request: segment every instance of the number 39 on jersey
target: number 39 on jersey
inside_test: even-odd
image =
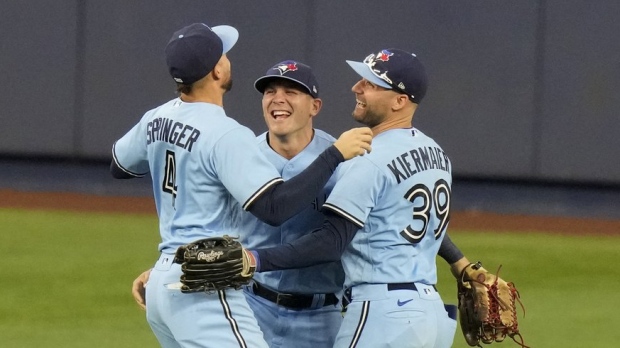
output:
[[[433,231],[436,240],[440,238],[446,227],[449,221],[450,215],[450,210],[451,192],[449,184],[445,180],[441,179],[437,181],[432,189],[423,184],[418,184],[410,188],[403,198],[414,204],[412,216],[415,226],[409,225],[400,232],[401,236],[411,243],[416,244],[420,242],[426,234],[430,226],[437,226]]]

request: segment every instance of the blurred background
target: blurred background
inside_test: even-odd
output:
[[[356,125],[350,116],[355,101],[350,87],[359,79],[344,60],[361,60],[369,53],[394,46],[416,53],[427,68],[431,80],[428,92],[417,113],[413,124],[438,141],[453,161],[455,204],[460,208],[548,214],[591,215],[620,218],[620,161],[617,154],[620,147],[620,42],[619,1],[612,0],[588,1],[584,0],[458,1],[451,0],[329,1],[158,0],[52,1],[33,0],[28,2],[2,1],[0,16],[0,122],[0,179],[3,187],[89,191],[105,194],[149,194],[148,184],[106,185],[109,179],[105,169],[111,158],[111,146],[150,109],[175,97],[175,86],[166,69],[163,50],[174,31],[196,21],[211,25],[228,24],[239,28],[241,38],[229,55],[233,65],[234,87],[224,100],[227,113],[259,134],[265,130],[260,107],[261,95],[253,89],[253,81],[276,62],[292,58],[306,63],[315,68],[324,105],[315,126],[336,135]]]
[[[151,203],[151,179],[116,181],[108,174],[112,144],[133,126],[146,111],[176,97],[175,86],[167,71],[163,51],[174,30],[195,22],[234,25],[240,32],[239,42],[228,54],[233,66],[234,89],[225,97],[226,113],[259,134],[265,131],[261,108],[261,96],[252,85],[274,63],[292,58],[312,65],[319,81],[323,108],[314,125],[336,136],[355,125],[350,115],[356,102],[350,87],[359,79],[344,60],[359,60],[383,48],[397,47],[416,53],[428,70],[430,87],[414,118],[414,126],[438,141],[453,163],[453,212],[450,228],[452,238],[472,260],[482,260],[491,272],[503,263],[502,275],[518,284],[529,314],[521,322],[526,343],[534,347],[609,347],[620,338],[618,314],[620,278],[616,268],[620,230],[620,38],[620,0],[382,0],[280,0],[258,1],[236,0],[102,0],[0,1],[0,253],[3,259],[0,269],[0,347],[155,347],[155,339],[129,292],[131,281],[157,258],[157,223]],[[89,206],[94,196],[130,196],[146,203],[148,215],[73,211],[52,211],[55,202],[80,193],[78,205]],[[50,191],[61,194],[47,201],[43,210],[20,209],[14,191],[39,194]],[[440,260],[438,285],[446,301],[455,303],[454,280]],[[459,331],[454,347],[466,347]],[[549,236],[551,230],[563,232],[561,236]],[[127,207],[137,201],[124,199]]]

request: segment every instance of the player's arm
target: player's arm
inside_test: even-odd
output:
[[[112,149],[112,160],[110,166],[110,171],[113,177],[117,179],[127,179],[144,177],[148,173],[149,169],[144,136],[142,124],[138,123],[122,137],[113,144]]]
[[[294,177],[284,182],[275,183],[266,189],[250,203],[245,203],[244,208],[264,222],[275,226],[280,225],[294,215],[305,209],[310,201],[327,183],[337,166],[342,162],[370,151],[370,144],[373,136],[369,128],[363,127],[344,132],[334,144],[328,148],[302,172]]]
[[[451,271],[455,278],[458,278],[462,270],[470,264],[469,260],[468,260],[458,248],[451,240],[449,236],[446,232],[441,244],[438,254],[441,257],[450,265]]]
[[[252,251],[257,260],[257,271],[262,272],[306,267],[322,263],[338,261],[347,246],[351,241],[360,227],[347,219],[328,210],[324,210],[325,216],[323,227],[292,242],[275,247],[270,248],[258,249]]]
[[[298,213],[307,207],[311,197],[315,197],[317,192],[321,191],[328,181],[336,168],[344,159],[343,155],[338,151],[336,147],[332,146],[324,151],[316,160],[302,172],[289,180],[277,183],[269,187],[256,198],[246,209],[255,216],[264,222],[271,225],[276,226],[280,225],[294,215]]]
[[[113,159],[110,166],[110,172],[114,178],[119,179],[126,179],[139,178],[140,176],[133,175],[128,172],[120,167],[119,166]]]

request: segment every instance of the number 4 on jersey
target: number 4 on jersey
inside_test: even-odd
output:
[[[431,211],[434,210],[435,215],[439,222],[434,232],[435,240],[439,239],[446,227],[449,221],[449,217],[451,193],[448,183],[445,180],[441,179],[436,182],[432,193],[426,185],[418,184],[409,189],[405,195],[404,198],[413,203],[417,200],[422,203],[413,207],[413,219],[421,221],[422,225],[421,229],[415,229],[410,225],[400,232],[401,236],[411,243],[416,244],[420,242],[426,234],[431,216]]]
[[[162,190],[173,195],[173,198],[176,198],[177,191],[176,178],[176,168],[175,155],[174,151],[167,150],[166,153],[164,176],[162,184]]]

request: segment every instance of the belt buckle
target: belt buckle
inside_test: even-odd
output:
[[[277,293],[276,302],[277,305],[287,306],[290,304],[290,300],[294,299],[292,294],[281,293]]]

